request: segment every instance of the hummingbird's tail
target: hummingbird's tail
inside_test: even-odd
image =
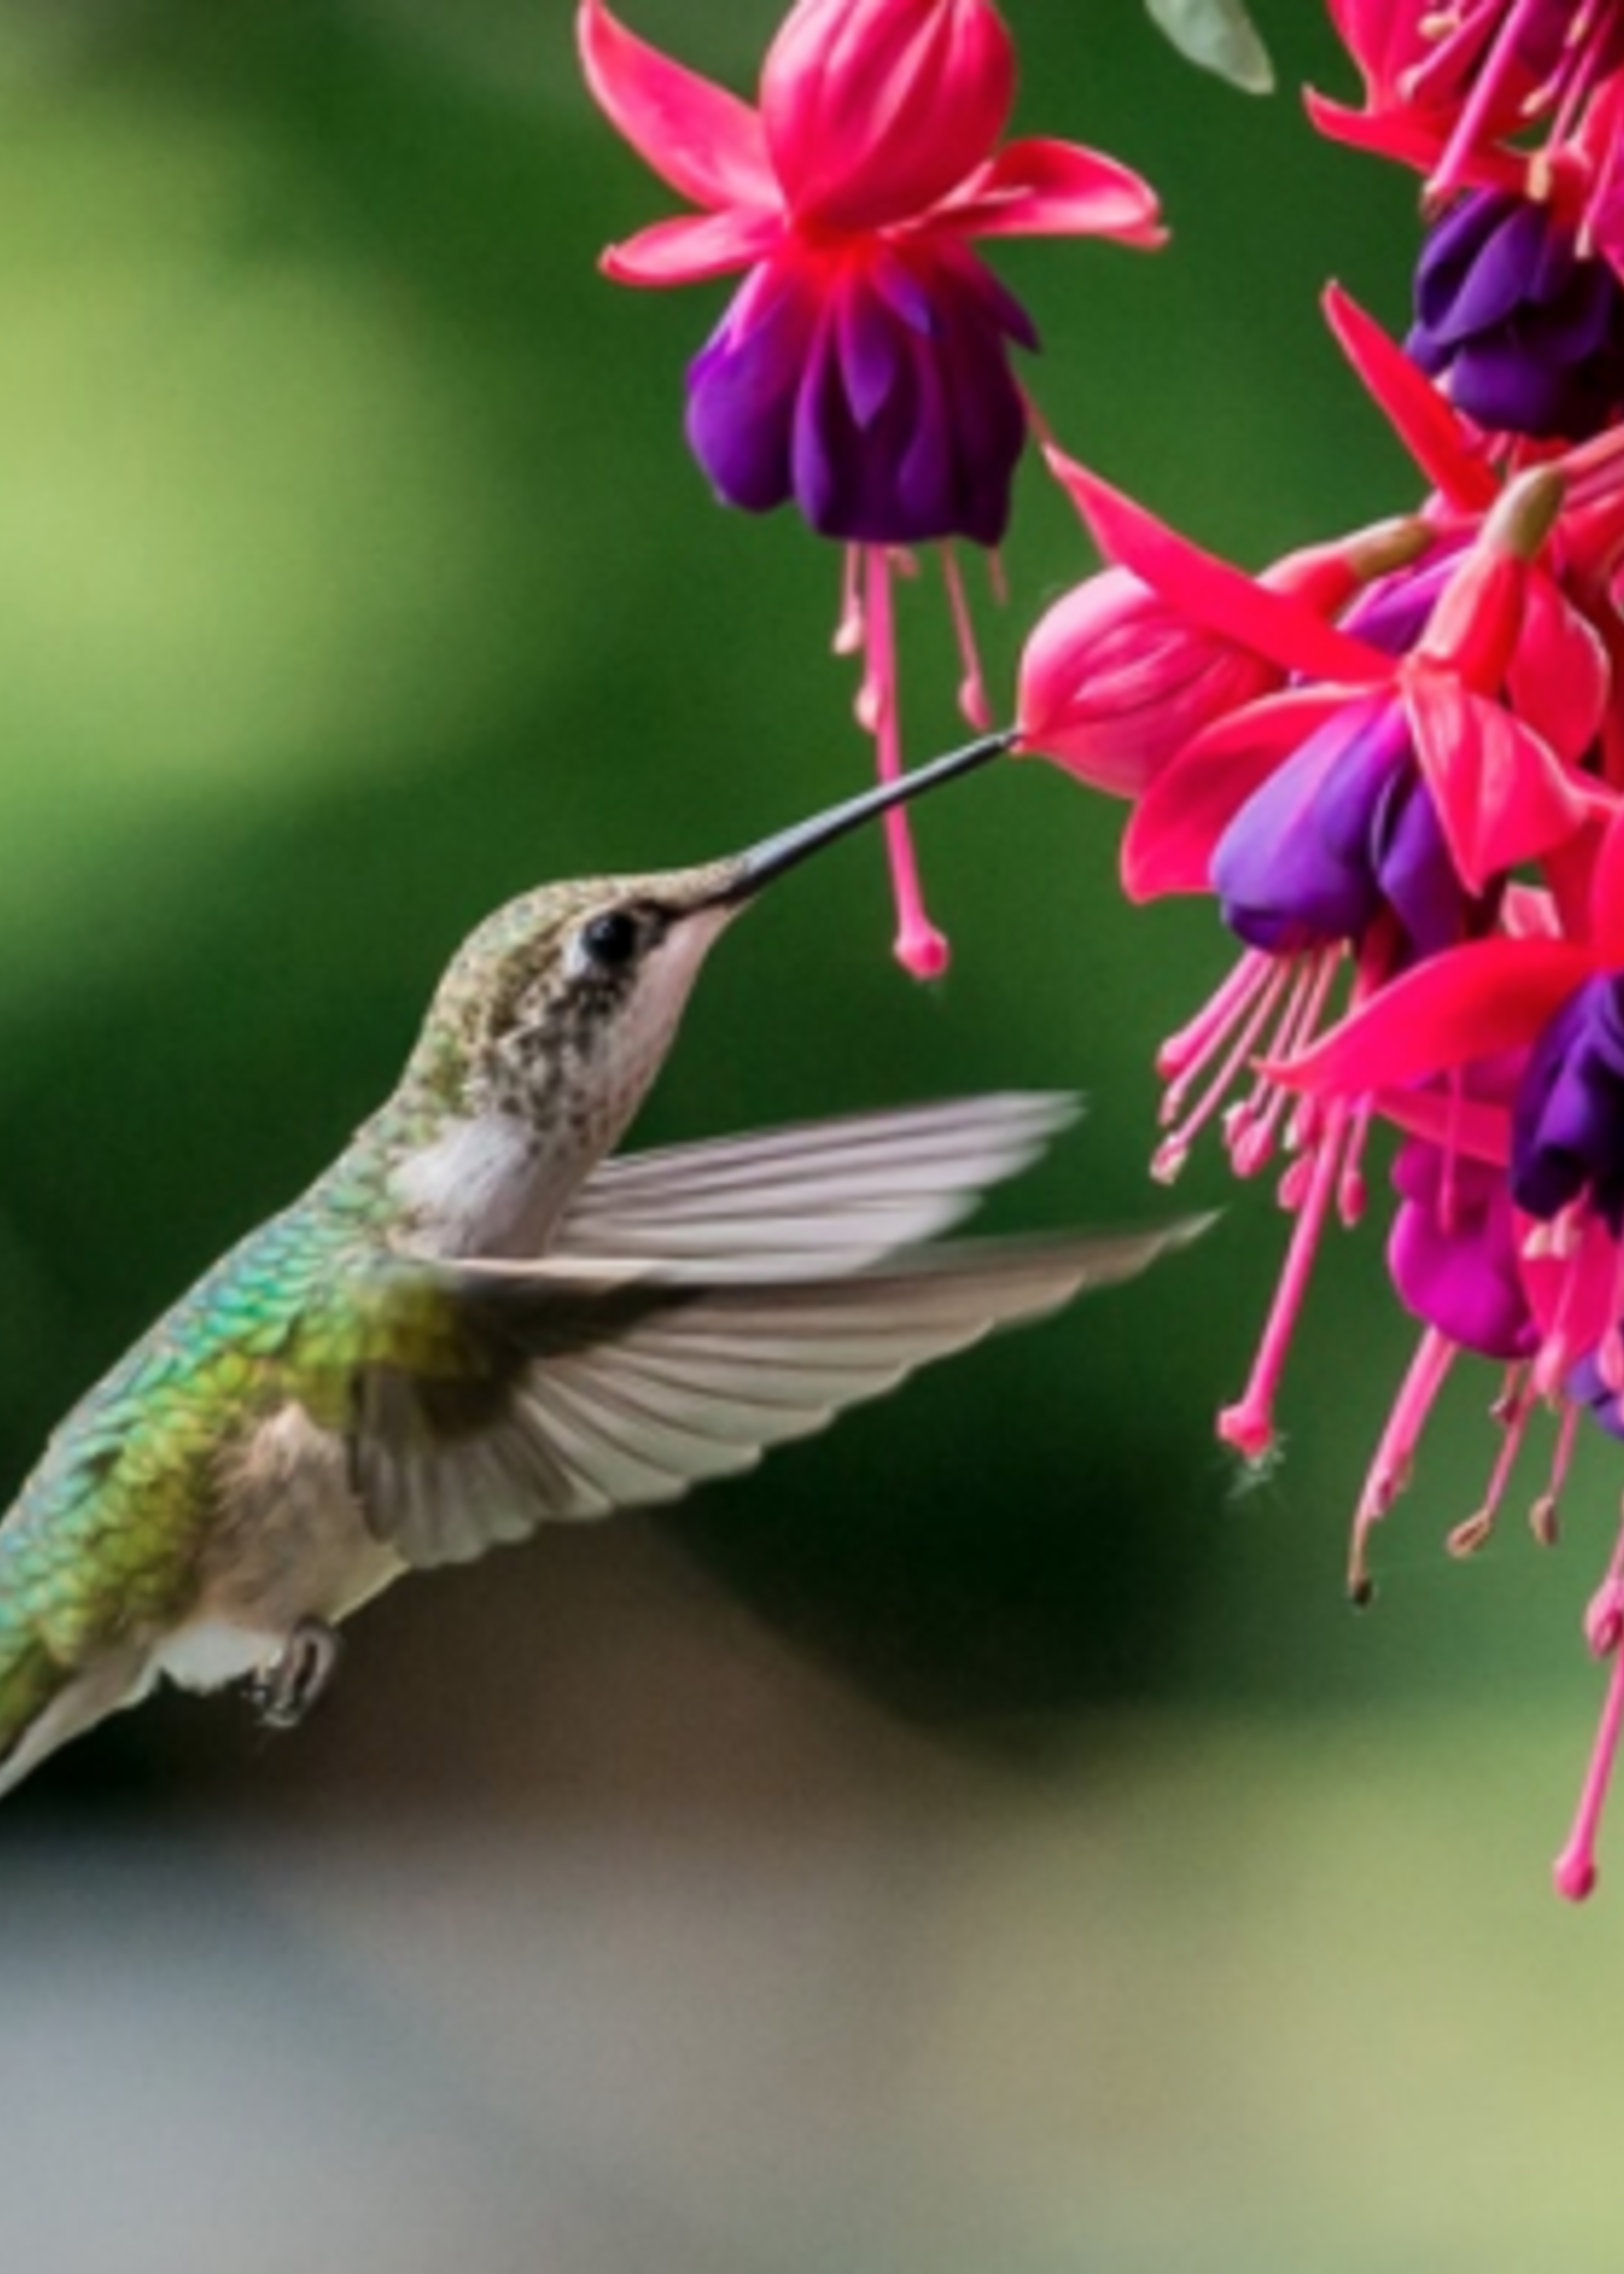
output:
[[[80,1669],[63,1667],[36,1635],[0,1636],[0,1797],[9,1792],[54,1751],[123,1706],[137,1702],[151,1682],[148,1653],[132,1642],[106,1649]]]

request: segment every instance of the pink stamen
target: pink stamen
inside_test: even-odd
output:
[[[1272,1412],[1290,1342],[1306,1291],[1316,1251],[1336,1187],[1343,1140],[1352,1113],[1346,1102],[1338,1099],[1329,1109],[1324,1136],[1313,1156],[1312,1172],[1289,1245],[1280,1279],[1247,1382],[1239,1401],[1224,1409],[1219,1416],[1218,1434],[1250,1458],[1260,1457],[1273,1441]]]
[[[865,576],[865,671],[856,706],[859,721],[875,739],[879,777],[884,783],[897,779],[902,772],[890,563],[885,548],[872,546],[862,548]],[[949,959],[948,943],[926,914],[910,831],[903,810],[895,807],[883,817],[899,924],[894,951],[900,964],[915,978],[935,978],[945,971]]]
[[[861,585],[863,549],[855,545],[847,545],[844,550],[842,559],[840,610],[832,643],[833,653],[841,656],[861,653],[864,644],[865,626]]]
[[[1193,1073],[1228,1032],[1259,987],[1272,982],[1281,967],[1277,960],[1258,950],[1247,950],[1200,1011],[1184,1027],[1163,1041],[1156,1055],[1156,1071],[1165,1080]]]
[[[1553,1881],[1557,1894],[1572,1901],[1583,1901],[1594,1892],[1598,1874],[1595,1859],[1596,1839],[1624,1719],[1624,1655],[1615,1652],[1602,1712],[1569,1838],[1553,1864]]]
[[[1618,1647],[1624,1631],[1624,1581],[1620,1577],[1621,1550],[1616,1548],[1609,1571],[1585,1614],[1587,1639],[1593,1652],[1613,1662],[1601,1715],[1568,1840],[1552,1865],[1555,1890],[1569,1900],[1582,1901],[1593,1892],[1598,1876],[1595,1858],[1596,1839],[1624,1721],[1624,1655]]]
[[[961,674],[957,697],[961,716],[980,733],[989,729],[992,717],[984,675],[958,559],[950,543],[941,547],[943,575]]]
[[[1530,1511],[1530,1526],[1535,1538],[1541,1545],[1553,1546],[1558,1539],[1560,1497],[1565,1485],[1580,1418],[1580,1409],[1572,1403],[1564,1403],[1561,1409],[1546,1488],[1535,1501]]]
[[[1434,1327],[1422,1335],[1395,1400],[1365,1477],[1354,1518],[1350,1543],[1348,1585],[1350,1599],[1361,1606],[1371,1600],[1373,1589],[1368,1570],[1368,1541],[1373,1527],[1385,1516],[1411,1479],[1416,1451],[1430,1412],[1458,1353],[1458,1347]]]
[[[1615,1251],[1613,1276],[1606,1309],[1609,1324],[1601,1337],[1596,1350],[1597,1370],[1604,1385],[1616,1395],[1624,1391],[1624,1327],[1619,1323],[1624,1312],[1624,1243]]]
[[[1452,1236],[1457,1228],[1459,1141],[1461,1111],[1464,1099],[1464,1084],[1459,1070],[1450,1070],[1447,1085],[1447,1114],[1437,1209],[1439,1228],[1446,1237]]]
[[[1528,20],[1544,0],[1515,0],[1490,47],[1479,65],[1471,90],[1438,164],[1425,185],[1428,201],[1440,201],[1462,187],[1478,136],[1498,94],[1501,73],[1515,53],[1515,43]]]
[[[1529,1256],[1564,1262],[1568,1266],[1562,1276],[1551,1321],[1534,1363],[1534,1384],[1539,1395],[1558,1399],[1576,1356],[1569,1330],[1573,1311],[1580,1297],[1583,1278],[1582,1235],[1575,1208],[1568,1208],[1550,1222],[1534,1225],[1524,1248]]]
[[[1345,1149],[1337,1187],[1337,1209],[1339,1220],[1345,1229],[1353,1229],[1363,1217],[1367,1196],[1367,1187],[1363,1171],[1363,1157],[1368,1138],[1373,1111],[1372,1101],[1365,1099],[1356,1103],[1349,1137]]]
[[[1453,1529],[1446,1538],[1447,1551],[1459,1558],[1474,1554],[1485,1544],[1494,1527],[1535,1402],[1524,1381],[1524,1369],[1510,1368],[1504,1389],[1493,1409],[1493,1418],[1501,1425],[1503,1435],[1490,1475],[1482,1504],[1476,1513]]]
[[[1247,1177],[1262,1168],[1272,1155],[1278,1128],[1289,1101],[1289,1092],[1261,1075],[1236,1111],[1232,1124],[1225,1126],[1237,1174]],[[1312,961],[1300,967],[1299,979],[1267,1055],[1281,1059],[1291,1056],[1310,1037],[1323,1004],[1323,974]],[[1287,1141],[1296,1146],[1304,1100],[1295,1100]]]
[[[1194,1068],[1167,1090],[1161,1103],[1162,1123],[1177,1122],[1166,1142],[1186,1153],[1196,1135],[1207,1124],[1250,1052],[1289,979],[1288,968],[1282,965],[1258,992],[1249,1013],[1193,1108],[1185,1113],[1186,1098],[1198,1069]]]

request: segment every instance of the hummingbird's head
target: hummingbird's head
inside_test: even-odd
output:
[[[623,1125],[657,1072],[705,956],[744,900],[731,892],[730,863],[661,874],[577,881],[539,889],[507,904],[482,923],[457,952],[438,988],[415,1064],[433,1075],[445,1102],[464,1115],[501,1114],[574,1135],[600,1150]]]
[[[615,1140],[660,1068],[703,960],[728,922],[771,882],[814,851],[891,806],[984,762],[1009,746],[1009,736],[992,736],[835,807],[732,856],[687,869],[547,886],[508,904],[481,924],[460,949],[443,977],[406,1079],[416,1095],[432,1097],[438,1113],[484,1133],[525,1125],[552,1158],[595,1159]]]

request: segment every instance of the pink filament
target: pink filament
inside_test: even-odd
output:
[[[1436,1328],[1428,1328],[1422,1335],[1389,1416],[1368,1470],[1355,1515],[1349,1556],[1349,1593],[1357,1603],[1369,1600],[1367,1550],[1370,1532],[1407,1485],[1417,1447],[1431,1409],[1457,1354],[1457,1347]]]
[[[1569,1837],[1553,1865],[1553,1880],[1557,1893],[1574,1902],[1586,1899],[1596,1885],[1595,1844],[1624,1720],[1624,1653],[1618,1648],[1617,1611],[1614,1605],[1606,1650],[1612,1661],[1606,1695]],[[1617,1577],[1605,1581],[1598,1597],[1618,1594]]]
[[[1545,1490],[1537,1497],[1530,1511],[1530,1524],[1537,1540],[1545,1545],[1553,1545],[1557,1536],[1558,1509],[1577,1432],[1580,1411],[1576,1404],[1567,1403],[1562,1407]]]
[[[1463,185],[1478,135],[1497,93],[1501,69],[1515,51],[1515,42],[1525,22],[1541,4],[1541,0],[1516,0],[1487,53],[1479,64],[1471,91],[1436,168],[1425,185],[1429,201],[1440,201]]]
[[[1201,1065],[1192,1066],[1163,1096],[1162,1120],[1177,1122],[1154,1158],[1153,1173],[1166,1179],[1181,1166],[1191,1142],[1216,1110],[1273,1012],[1287,981],[1287,969],[1282,966],[1258,989],[1245,1019],[1197,1103],[1185,1114],[1186,1097],[1196,1074],[1205,1070]]]
[[[1330,1107],[1287,1253],[1282,1273],[1247,1382],[1240,1400],[1221,1411],[1218,1425],[1219,1436],[1252,1459],[1266,1452],[1273,1439],[1272,1411],[1289,1345],[1306,1292],[1316,1250],[1338,1183],[1344,1136],[1351,1118],[1351,1107],[1341,1098]]]
[[[1571,1901],[1586,1900],[1596,1885],[1595,1843],[1624,1718],[1624,1654],[1614,1651],[1606,1697],[1569,1838],[1553,1864],[1553,1880],[1557,1893]]]
[[[941,553],[943,575],[961,673],[957,694],[958,709],[966,722],[979,732],[985,732],[992,722],[982,667],[958,559],[950,544],[943,545]]]
[[[1165,1039],[1157,1052],[1156,1070],[1163,1079],[1172,1079],[1194,1073],[1221,1041],[1257,991],[1279,970],[1278,961],[1260,950],[1247,950],[1206,1003],[1184,1027]]]
[[[1451,1531],[1446,1544],[1451,1553],[1462,1557],[1476,1552],[1487,1540],[1496,1520],[1527,1427],[1534,1402],[1523,1379],[1524,1369],[1514,1367],[1509,1370],[1505,1388],[1493,1411],[1501,1425],[1503,1432],[1480,1508]]]
[[[866,670],[856,705],[859,723],[874,736],[880,780],[895,781],[902,770],[898,700],[890,559],[883,546],[862,548],[864,575],[863,643]],[[914,978],[935,978],[945,971],[949,959],[948,943],[926,914],[910,832],[903,810],[895,807],[883,817],[898,918],[895,952],[898,960]]]

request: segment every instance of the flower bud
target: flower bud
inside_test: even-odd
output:
[[[987,0],[801,0],[783,25],[764,62],[760,106],[772,162],[794,221],[834,230],[867,230],[909,218],[946,196],[990,156],[1012,106],[1015,73],[1013,44],[1001,19]]]
[[[1019,674],[1017,717],[1022,746],[1053,758],[1089,785],[1114,794],[1136,797],[1176,752],[1200,729],[1278,684],[1282,673],[1266,660],[1192,622],[1126,568],[1110,567],[1074,587],[1043,615],[1024,646]]]

